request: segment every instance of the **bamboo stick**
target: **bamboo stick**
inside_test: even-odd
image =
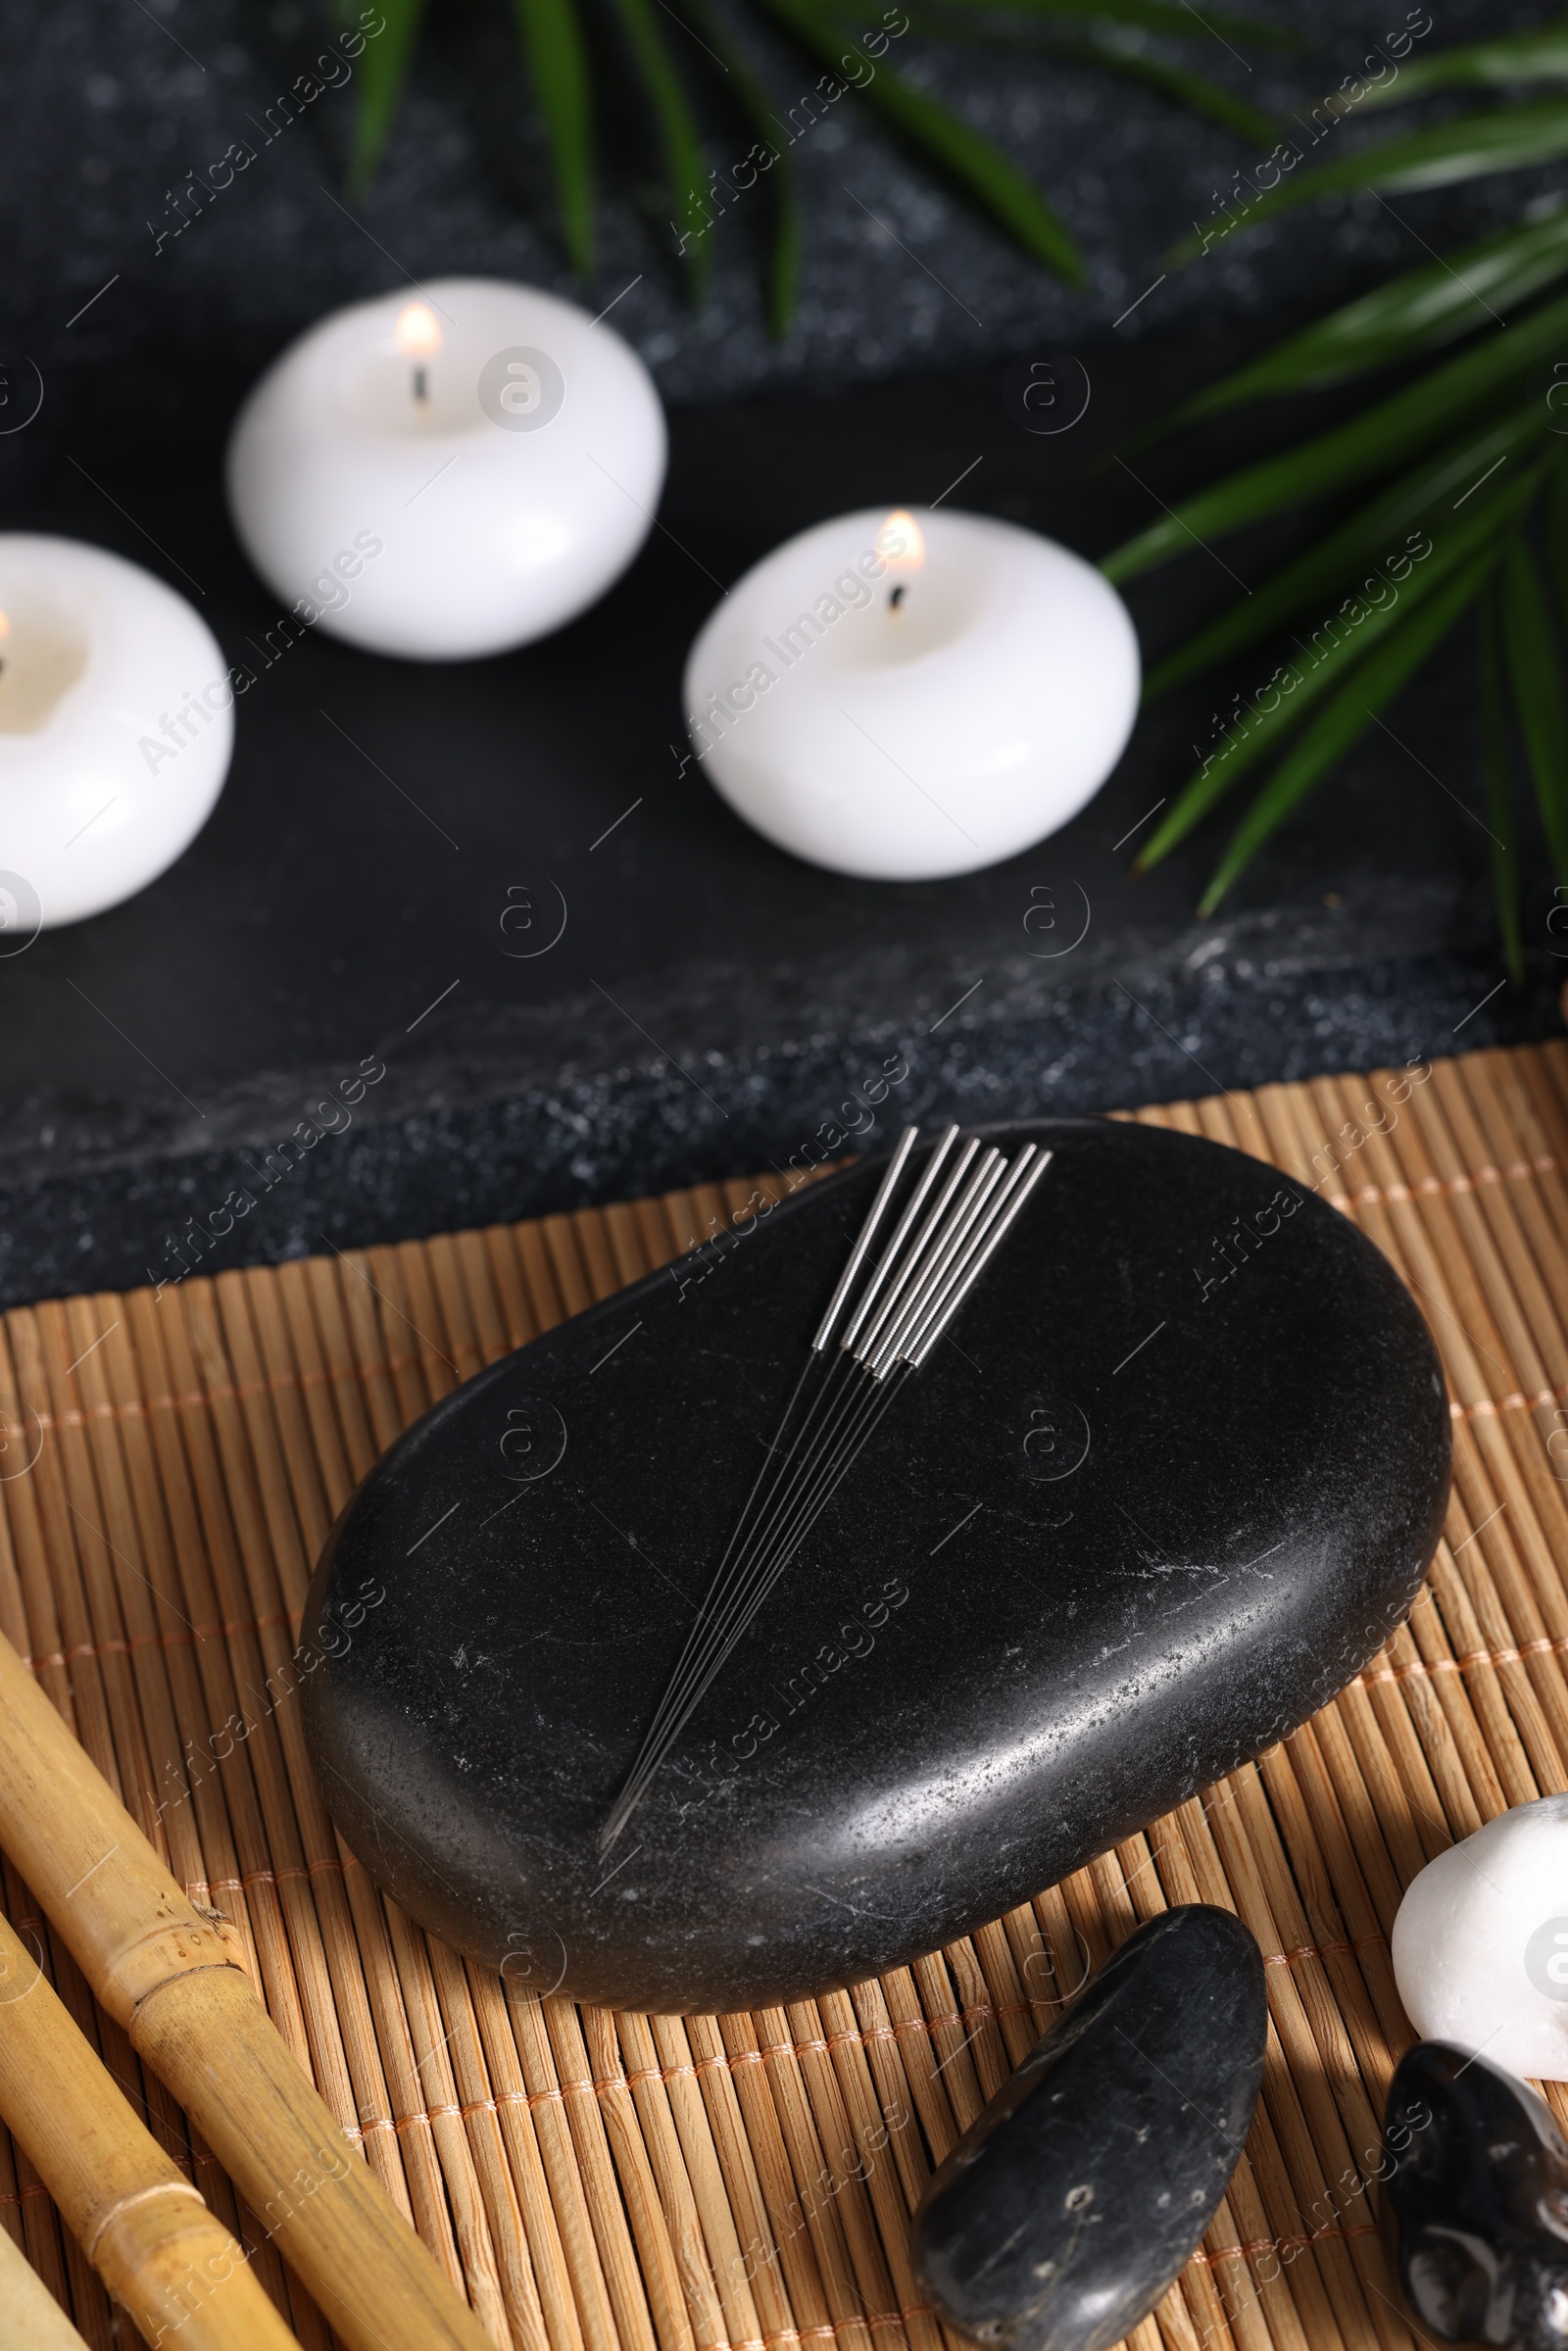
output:
[[[6,2230],[0,2229],[0,2338],[11,2351],[88,2351],[83,2338]]]
[[[177,2330],[186,2351],[298,2351],[298,2347],[233,2238],[140,2122],[9,1922],[0,1915],[0,2116],[26,2153],[88,2259],[151,2343],[158,2344]]]
[[[487,2337],[350,2146],[257,2003],[231,1934],[196,1912],[73,1738],[9,1642],[0,1639],[0,1836],[104,2006],[126,2030],[137,2052],[180,2099],[353,2351],[412,2350],[486,2351]]]

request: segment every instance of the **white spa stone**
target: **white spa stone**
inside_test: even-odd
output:
[[[1509,1810],[1432,1861],[1409,1886],[1395,1921],[1391,1951],[1398,1991],[1418,2035],[1484,2052],[1489,2062],[1522,2078],[1568,2080],[1568,1794],[1556,1794]]]

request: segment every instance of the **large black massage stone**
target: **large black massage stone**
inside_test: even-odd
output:
[[[1047,1144],[1055,1158],[946,1340],[898,1398],[709,1692],[614,1847],[601,1856],[600,1828],[635,1758],[880,1178],[868,1161],[744,1221],[741,1232],[606,1300],[492,1366],[432,1408],[369,1474],[328,1539],[308,1604],[307,1730],[328,1806],[355,1854],[418,1920],[520,1987],[626,2009],[727,2011],[811,1995],[904,1963],[1017,1904],[1300,1724],[1363,1665],[1407,1610],[1440,1532],[1449,1477],[1449,1411],[1426,1326],[1386,1260],[1343,1216],[1272,1167],[1201,1140],[1127,1124],[1074,1118],[986,1130],[1003,1149]]]

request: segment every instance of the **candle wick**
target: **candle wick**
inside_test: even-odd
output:
[[[906,584],[899,583],[891,589],[889,601],[890,609],[895,612],[899,611],[906,592]]]
[[[427,374],[424,367],[418,367],[414,369],[414,397],[416,402],[422,404],[427,402]]]

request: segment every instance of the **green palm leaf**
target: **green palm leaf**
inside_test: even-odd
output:
[[[515,13],[549,147],[564,244],[574,269],[584,278],[592,274],[595,263],[595,213],[589,62],[574,0],[514,0]]]
[[[1104,37],[1079,43],[1054,40],[1049,52],[1065,62],[1097,66],[1152,87],[1199,117],[1254,144],[1269,145],[1277,139],[1280,125],[1274,120],[1219,84],[1191,70]]]
[[[1472,333],[1485,324],[1487,308],[1503,313],[1534,295],[1568,268],[1568,203],[1541,220],[1520,223],[1397,277],[1271,347],[1263,355],[1186,403],[1170,421],[1180,423],[1251,400],[1320,388]]]
[[[1568,153],[1568,99],[1550,99],[1432,124],[1377,147],[1362,147],[1259,195],[1239,226],[1250,226],[1325,195],[1373,189],[1395,192],[1428,189],[1550,161]],[[1173,264],[1185,263],[1207,249],[1200,231],[1198,238],[1184,240],[1170,256]]]
[[[662,152],[666,183],[682,236],[680,249],[694,285],[700,292],[706,285],[711,267],[711,250],[706,239],[710,220],[704,199],[706,168],[695,119],[686,93],[648,0],[612,0],[654,113]]]
[[[1539,400],[1480,432],[1470,432],[1401,477],[1382,498],[1376,499],[1250,596],[1239,601],[1147,674],[1143,696],[1147,702],[1275,631],[1299,612],[1320,602],[1361,566],[1398,553],[1398,537],[1415,523],[1452,510],[1452,495],[1484,477],[1498,462],[1542,438],[1545,425]]]
[[[1536,81],[1568,81],[1568,22],[1462,46],[1400,64],[1396,79],[1371,86],[1359,105],[1380,106],[1425,95],[1434,90],[1467,86],[1503,87]]]
[[[1508,541],[1501,582],[1502,619],[1508,673],[1553,867],[1560,881],[1568,882],[1568,717],[1564,711],[1560,658],[1545,598],[1536,567],[1522,537],[1516,531]]]
[[[737,101],[773,159],[764,175],[759,171],[752,185],[765,176],[766,199],[771,211],[772,235],[767,286],[770,328],[779,340],[788,334],[796,310],[804,246],[804,223],[798,178],[787,136],[783,136],[769,95],[716,15],[703,0],[683,0],[686,15],[695,17],[702,27],[702,38],[729,76]]]
[[[1543,472],[1540,463],[1518,480],[1480,503],[1402,585],[1397,602],[1371,612],[1314,658],[1311,647],[1342,615],[1330,615],[1303,650],[1313,659],[1311,667],[1287,666],[1296,683],[1267,710],[1256,707],[1245,729],[1232,731],[1181,792],[1136,861],[1136,870],[1145,871],[1162,859],[1255,762],[1298,722],[1306,710],[1387,638],[1404,627],[1414,612],[1484,554],[1492,561],[1503,536],[1534,496]],[[1284,664],[1263,690],[1272,690],[1288,673]]]
[[[876,66],[873,79],[860,86],[859,93],[946,168],[953,177],[1030,252],[1073,285],[1084,285],[1088,278],[1077,244],[1054,211],[1001,150],[943,106],[912,86],[884,62]],[[843,53],[843,38],[832,17],[810,0],[765,0],[772,14],[835,69]]]
[[[1342,688],[1301,736],[1249,808],[1200,903],[1200,913],[1210,914],[1257,851],[1298,806],[1435,650],[1482,589],[1498,556],[1494,549],[1465,565],[1360,661]]]
[[[1515,833],[1498,647],[1498,614],[1494,583],[1490,583],[1483,599],[1480,645],[1484,772],[1494,892],[1508,972],[1517,986],[1523,980],[1523,944],[1518,896]]]
[[[956,13],[973,18],[1015,12],[1086,24],[1119,24],[1178,39],[1192,40],[1196,23],[1200,30],[1279,51],[1300,52],[1306,45],[1299,34],[1255,20],[1205,9],[1200,19],[1179,0],[944,0]]]
[[[1189,500],[1102,561],[1101,567],[1115,582],[1127,579],[1186,550],[1193,542],[1225,534],[1365,479],[1434,441],[1448,426],[1559,347],[1568,329],[1568,300],[1565,296],[1439,367],[1348,423],[1298,447],[1251,466]]]
[[[1551,570],[1556,591],[1559,624],[1568,633],[1568,451],[1558,453],[1547,485],[1546,508],[1546,538]]]
[[[358,61],[353,142],[347,176],[347,193],[360,198],[370,185],[403,93],[414,47],[424,11],[424,0],[380,0],[384,28],[376,38],[367,43]],[[345,22],[349,21],[347,6],[339,12]]]

